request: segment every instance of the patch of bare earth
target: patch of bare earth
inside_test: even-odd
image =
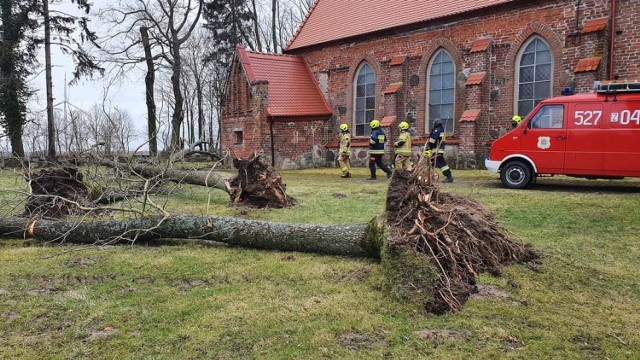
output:
[[[355,352],[370,348],[376,346],[386,346],[386,341],[382,339],[372,337],[366,334],[357,332],[347,332],[337,336],[337,340],[339,344],[345,348]]]
[[[413,334],[425,340],[430,340],[439,343],[450,340],[466,341],[471,335],[471,332],[467,330],[459,331],[455,331],[443,329],[427,329],[423,330],[417,331]]]
[[[92,265],[96,263],[96,260],[92,258],[85,257],[81,257],[76,259],[71,259],[65,262],[64,264],[68,266],[78,266],[85,267],[89,265]]]
[[[361,282],[367,277],[371,270],[368,268],[361,268],[355,270],[347,275],[341,279],[340,283],[349,282],[354,282],[358,283]]]
[[[88,336],[83,340],[87,341],[90,341],[106,339],[110,338],[110,337],[119,332],[119,330],[115,328],[111,327],[107,327],[101,330],[92,329],[88,331]]]
[[[471,295],[471,299],[491,299],[502,300],[509,299],[510,295],[506,292],[495,287],[490,285],[476,284],[477,292]]]

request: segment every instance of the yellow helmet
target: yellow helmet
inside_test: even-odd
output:
[[[512,121],[516,123],[520,123],[522,119],[521,118],[520,116],[516,115],[514,115],[512,119]]]
[[[402,130],[408,130],[410,126],[408,123],[403,121],[399,124],[399,128]]]
[[[348,131],[349,127],[348,124],[344,123],[340,125],[340,130],[343,131]]]
[[[379,120],[374,120],[370,122],[370,127],[373,129],[380,127],[380,124]]]

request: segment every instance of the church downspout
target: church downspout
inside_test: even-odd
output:
[[[270,139],[271,159],[271,166],[275,168],[275,158],[274,139],[273,120],[273,118],[269,116],[268,120],[270,125]]]
[[[615,73],[614,59],[616,30],[615,29],[616,10],[617,6],[617,0],[611,0],[611,18],[609,51],[609,64],[608,75],[610,81],[615,79],[614,71]]]

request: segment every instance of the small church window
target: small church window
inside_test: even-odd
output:
[[[551,97],[552,89],[552,55],[549,47],[544,40],[539,37],[535,36],[524,44],[517,59],[516,90],[516,102],[517,114],[523,117],[530,113],[538,103],[547,98]]]
[[[243,131],[235,131],[235,145],[242,145],[243,143]]]
[[[376,82],[375,75],[370,65],[365,62],[360,67],[356,73],[354,100],[355,104],[354,108],[355,120],[356,136],[363,136],[369,134],[371,129],[369,125],[372,120],[374,120],[375,100],[375,84]]]
[[[428,98],[427,131],[431,129],[435,120],[442,120],[444,126],[445,132],[452,133],[454,130],[454,114],[455,92],[455,66],[451,57],[444,49],[440,49],[434,56],[428,69]]]

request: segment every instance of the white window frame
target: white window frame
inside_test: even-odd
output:
[[[554,56],[550,45],[544,38],[538,35],[534,35],[525,42],[522,45],[518,51],[515,61],[514,93],[513,104],[513,113],[518,115],[524,118],[527,114],[519,114],[519,104],[520,96],[519,92],[520,86],[520,72],[522,57],[526,48],[536,39],[544,43],[549,51],[551,60],[550,64],[549,97],[553,96],[553,92]],[[534,104],[531,110],[532,112],[537,104]],[[534,79],[534,92],[535,90],[535,77]],[[534,61],[534,66],[537,65]]]
[[[372,66],[367,61],[363,61],[359,66],[352,81],[353,87],[353,120],[352,127],[354,136],[366,136],[370,133],[370,129],[369,125],[370,121],[367,121],[366,116],[366,112],[370,110],[374,112],[374,119],[375,117],[375,108],[377,100],[375,87],[377,87],[377,77],[374,71]],[[373,93],[374,106],[371,110],[366,107],[366,85],[369,84],[365,82],[365,119],[364,126],[365,124],[364,132],[361,134],[358,133],[358,126],[356,117],[357,111],[357,96],[358,78],[360,73],[366,65],[369,67],[374,77],[374,95]]]
[[[453,112],[450,119],[442,119],[444,124],[446,133],[453,133],[456,127],[455,124],[455,115],[456,93],[456,65],[453,57],[447,50],[443,48],[439,48],[433,55],[430,60],[426,69],[426,85],[425,118],[425,133],[430,133],[431,129],[429,126],[430,115],[429,112],[430,103],[431,77],[431,70],[434,62],[438,55],[443,52],[450,58],[453,66]],[[451,129],[447,130],[446,126],[450,123],[451,125]]]

